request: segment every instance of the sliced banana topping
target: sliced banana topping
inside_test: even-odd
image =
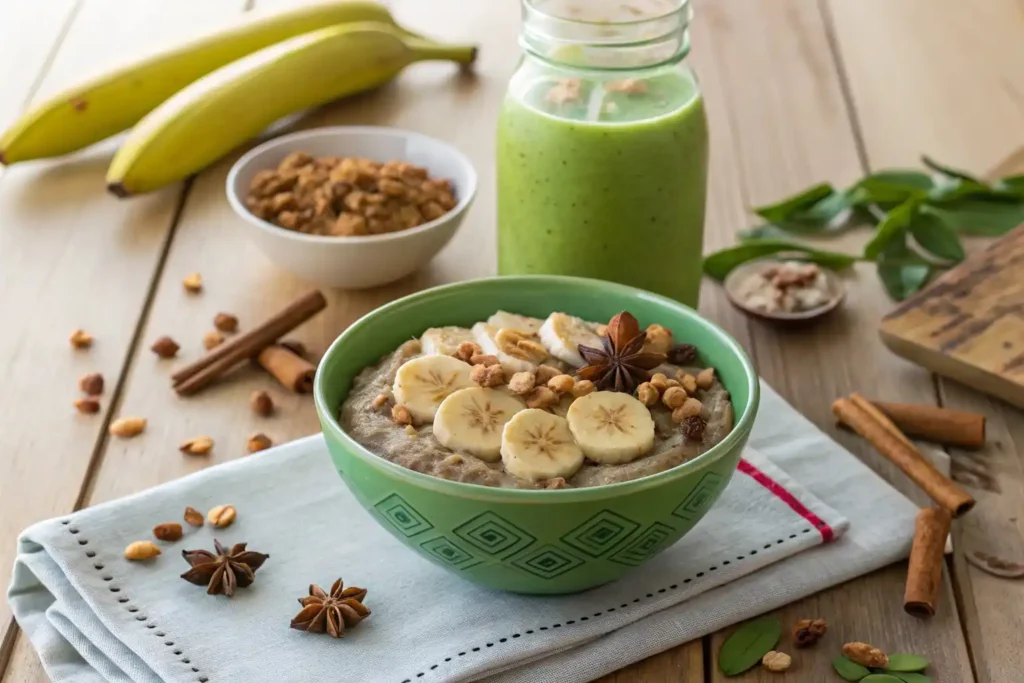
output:
[[[501,458],[506,471],[518,477],[535,481],[560,477],[569,478],[579,470],[584,460],[583,452],[575,442],[566,419],[540,409],[526,409],[516,414],[505,426],[501,438]]]
[[[655,424],[647,407],[633,396],[620,392],[598,391],[576,399],[567,410],[566,418],[575,440],[587,458],[600,464],[620,464],[630,462],[653,449],[655,434]]]
[[[595,331],[596,326],[581,319],[564,313],[556,313],[550,314],[541,327],[539,333],[540,340],[543,345],[550,355],[577,368],[585,366],[586,362],[577,349],[580,344],[596,348],[601,348],[602,340]]]
[[[474,342],[475,338],[471,329],[452,326],[427,329],[422,335],[420,339],[423,355],[454,355],[462,342]]]
[[[471,366],[461,360],[445,355],[424,355],[407,361],[398,368],[393,387],[394,398],[397,404],[405,406],[416,423],[432,422],[439,407],[444,399],[460,389],[476,386],[471,377]]]
[[[517,372],[530,371],[543,359],[532,361],[534,357],[522,351],[515,343],[521,338],[526,341],[524,333],[510,328],[499,328],[489,323],[481,322],[475,324],[472,329],[475,341],[483,350],[485,354],[495,355],[508,375],[512,375]]]
[[[504,328],[512,329],[521,331],[531,335],[537,334],[544,321],[540,319],[507,312],[499,310],[488,319],[487,323],[499,329]]]
[[[434,436],[440,444],[454,451],[472,454],[484,460],[493,462],[500,458],[503,428],[515,414],[525,409],[523,402],[510,394],[494,389],[473,387],[461,389],[447,396],[438,407],[433,425]]]

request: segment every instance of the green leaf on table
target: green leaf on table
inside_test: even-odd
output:
[[[902,301],[922,288],[930,279],[933,266],[906,247],[906,229],[902,229],[891,240],[877,257],[877,272],[889,296],[896,301]]]
[[[900,679],[893,675],[885,673],[872,673],[861,679],[860,678],[861,683],[902,683]]]
[[[746,623],[726,639],[719,652],[719,669],[727,676],[733,676],[743,673],[759,663],[764,655],[775,647],[781,636],[781,622],[777,619],[768,617]]]
[[[855,682],[859,681],[871,673],[866,667],[856,663],[844,656],[840,656],[832,661],[832,665],[836,672],[846,681]]]
[[[930,661],[926,658],[915,654],[899,653],[889,655],[889,665],[885,667],[887,672],[900,672],[915,673],[922,672],[930,666]]]
[[[1024,222],[1024,201],[1015,203],[999,202],[987,202],[974,199],[966,199],[940,205],[926,204],[921,207],[921,211],[934,215],[955,231],[968,235],[1001,236]]]
[[[858,205],[876,204],[885,209],[890,209],[912,198],[924,199],[934,187],[932,179],[926,174],[915,171],[892,170],[894,171],[883,171],[867,176],[856,183],[850,191],[851,203]]]
[[[791,238],[791,234],[784,229],[774,224],[768,223],[739,231],[737,234],[741,241],[753,241],[771,239],[781,239],[785,240]]]
[[[879,225],[872,239],[864,247],[864,258],[871,260],[876,260],[881,252],[897,237],[905,241],[905,233],[920,203],[920,199],[912,198],[907,200],[889,212]]]
[[[834,194],[835,190],[830,183],[823,183],[811,187],[795,195],[786,198],[776,203],[753,208],[752,212],[772,223],[778,223],[786,220],[792,215],[802,210],[810,208],[820,201]]]
[[[905,672],[898,672],[890,670],[884,670],[883,673],[886,673],[895,677],[904,683],[933,683],[930,677],[919,673]]]
[[[957,178],[963,180],[981,184],[981,180],[963,171],[945,165],[935,161],[926,155],[922,155],[921,160],[924,166],[936,172],[951,178]]]
[[[1014,193],[1024,198],[1024,175],[1017,175],[1003,178],[996,182],[994,186],[997,189]]]
[[[1024,195],[1011,187],[992,186],[974,181],[953,178],[935,186],[928,194],[928,202],[940,204],[947,204],[962,199],[974,199],[989,202],[1008,202],[1012,203],[1024,200]]]
[[[910,232],[918,245],[931,254],[946,261],[961,262],[965,257],[965,252],[957,232],[933,215],[927,213],[917,212],[912,218],[910,225]]]
[[[782,239],[761,239],[763,240],[746,241],[736,246],[724,249],[709,255],[704,259],[703,266],[704,273],[716,280],[722,281],[732,269],[748,261],[777,254],[790,256],[796,260],[809,261],[829,268],[838,269],[847,268],[857,261],[857,257],[842,253],[816,249],[800,243]]]

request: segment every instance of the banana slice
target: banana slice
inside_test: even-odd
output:
[[[631,395],[619,392],[600,391],[589,394],[575,400],[567,411],[566,418],[573,436],[587,458],[600,464],[620,464],[630,462],[650,451],[654,446],[655,424],[647,407]]]
[[[452,355],[457,351],[460,344],[464,342],[475,342],[475,338],[471,329],[452,326],[427,329],[422,335],[420,339],[423,355]]]
[[[483,350],[485,354],[495,355],[508,375],[520,372],[533,370],[537,364],[526,359],[514,356],[501,350],[498,340],[498,333],[503,329],[486,322],[479,322],[473,326],[472,331],[475,341]]]
[[[441,445],[454,451],[469,453],[491,463],[500,459],[503,428],[516,413],[525,409],[524,402],[507,393],[489,388],[473,387],[458,390],[446,397],[438,407],[433,425],[433,435]]]
[[[578,350],[579,345],[583,345],[596,348],[602,348],[602,339],[597,335],[594,325],[574,316],[556,312],[549,315],[539,330],[539,336],[542,344],[551,355],[577,368],[585,366],[586,362]]]
[[[583,452],[575,442],[566,419],[539,409],[527,409],[519,412],[505,425],[501,438],[501,458],[506,471],[518,477],[535,481],[557,477],[569,478],[578,471],[584,460]]]
[[[447,355],[426,355],[411,359],[400,366],[397,370],[393,387],[394,398],[397,403],[405,406],[416,423],[428,423],[433,421],[439,406],[449,395],[461,389],[476,386],[471,377],[471,365]]]
[[[487,323],[499,329],[504,328],[519,330],[530,335],[536,335],[544,321],[540,319],[507,312],[499,310],[488,319]]]

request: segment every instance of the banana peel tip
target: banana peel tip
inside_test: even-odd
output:
[[[121,199],[130,197],[132,193],[126,188],[122,182],[112,182],[107,184],[107,190],[112,194]]]

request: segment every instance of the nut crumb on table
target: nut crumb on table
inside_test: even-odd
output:
[[[738,285],[735,294],[738,300],[747,308],[768,313],[795,313],[813,310],[821,307],[830,302],[832,298],[826,276],[816,264],[793,261],[784,261],[746,275]]]

